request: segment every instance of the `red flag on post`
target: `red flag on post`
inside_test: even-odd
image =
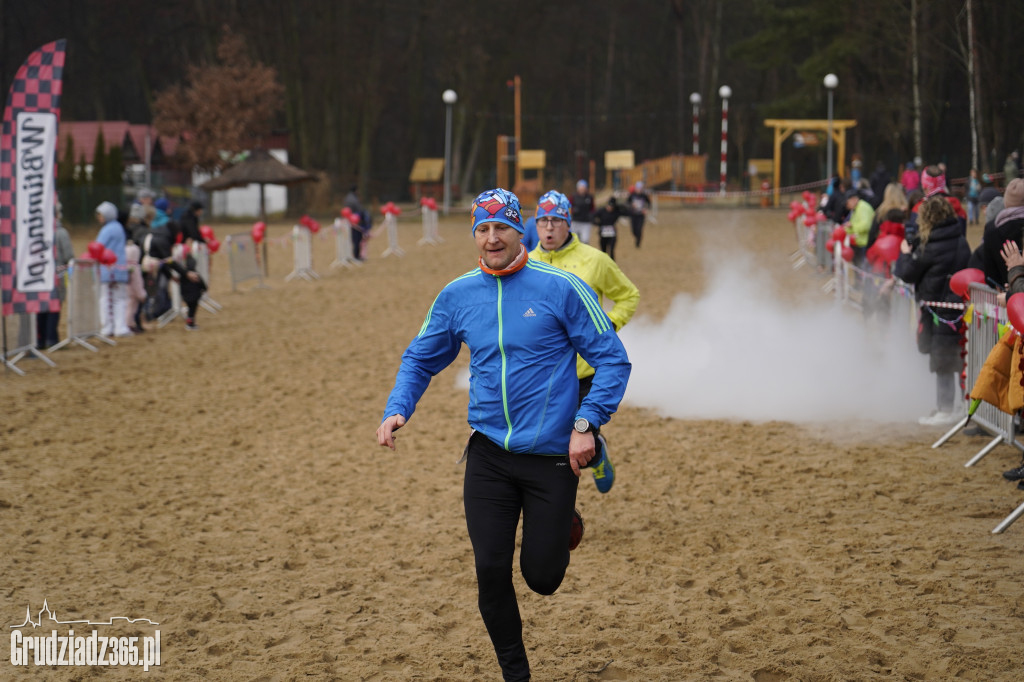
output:
[[[56,268],[54,246],[57,152],[57,140],[66,40],[59,40],[43,46],[30,55],[18,71],[8,93],[0,131],[0,302],[0,315],[57,311],[61,308],[56,293]]]

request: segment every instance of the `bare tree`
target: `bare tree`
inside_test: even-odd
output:
[[[919,75],[920,70],[919,57],[918,12],[917,0],[911,0],[911,44],[913,107],[913,141],[916,159],[922,157],[921,101]]]
[[[180,137],[182,142],[178,149],[182,161],[188,165],[210,170],[223,167],[237,154],[253,147],[259,138],[270,131],[271,121],[282,105],[283,87],[277,82],[276,70],[251,59],[244,38],[226,27],[217,49],[217,63],[189,66],[187,85],[174,85],[158,94],[153,105],[155,126],[162,135]]]

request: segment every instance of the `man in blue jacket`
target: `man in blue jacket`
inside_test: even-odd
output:
[[[560,586],[569,562],[569,552],[582,535],[582,520],[574,508],[580,470],[595,456],[594,428],[606,423],[622,399],[631,367],[626,352],[590,287],[575,275],[530,259],[521,241],[524,223],[517,196],[500,188],[481,193],[473,203],[472,224],[480,266],[449,283],[435,299],[418,334],[406,350],[377,433],[379,445],[395,448],[394,431],[406,424],[433,376],[453,362],[464,342],[471,351],[468,420],[474,432],[468,444],[464,496],[468,530],[474,551],[479,593],[479,607],[506,681],[531,679],[512,574],[517,524],[522,513],[523,531],[520,565],[527,586],[541,594],[551,594]],[[595,370],[592,389],[579,404],[575,354],[579,353]]]

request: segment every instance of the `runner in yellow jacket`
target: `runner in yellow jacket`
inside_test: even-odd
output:
[[[613,308],[606,313],[618,331],[631,319],[637,308],[640,296],[638,289],[607,254],[582,242],[570,231],[572,219],[571,203],[563,193],[552,190],[543,195],[538,202],[536,221],[539,245],[528,254],[530,258],[550,264],[560,269],[571,272],[587,283],[595,292],[603,308],[605,298],[613,302]],[[607,442],[595,428],[599,455],[590,462],[598,490],[603,493],[608,492],[614,483],[615,473],[608,456]],[[577,355],[577,373],[580,383],[580,402],[588,394],[595,370]]]

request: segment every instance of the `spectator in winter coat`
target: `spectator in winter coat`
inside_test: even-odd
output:
[[[889,234],[897,236],[901,241],[905,235],[904,224],[908,207],[908,202],[901,184],[893,182],[885,187],[883,200],[876,210],[873,222],[868,235],[868,247],[872,246],[879,236]]]
[[[882,198],[887,188],[891,181],[890,175],[884,163],[880,161],[877,165],[875,170],[870,177],[870,184],[873,192],[876,197]]]
[[[96,240],[116,255],[116,263],[110,266],[102,265],[100,271],[100,310],[101,332],[104,336],[124,337],[133,335],[126,323],[127,291],[128,275],[125,250],[126,240],[125,229],[117,219],[117,209],[111,202],[103,202],[96,208],[96,217],[101,226]]]
[[[1011,241],[1020,246],[1024,243],[1024,179],[1018,178],[1011,181],[1002,197],[1003,207],[999,211],[992,210],[999,207],[996,199],[990,202],[986,211],[987,221],[983,238],[983,270],[988,278],[995,282],[998,288],[1002,288],[1008,284],[1008,272],[1002,253],[1002,247],[1006,241]]]
[[[901,245],[901,255],[896,264],[894,275],[915,286],[915,297],[920,309],[918,333],[918,351],[929,356],[929,370],[936,375],[937,409],[933,414],[918,421],[925,425],[943,425],[955,421],[956,378],[962,369],[959,342],[963,310],[932,305],[936,303],[963,303],[949,287],[949,281],[953,274],[965,268],[970,258],[970,248],[962,232],[958,217],[944,196],[934,195],[922,203],[919,215],[919,233],[911,244],[905,240]]]
[[[862,266],[867,248],[870,229],[875,216],[875,212],[870,203],[862,198],[857,190],[851,189],[845,195],[847,209],[850,217],[849,230],[852,235],[851,242],[854,252],[853,265]]]
[[[589,244],[592,221],[595,210],[595,204],[593,196],[590,192],[588,182],[581,178],[576,184],[576,191],[571,199],[573,228],[582,243]]]
[[[66,268],[68,264],[74,257],[73,247],[70,235],[62,223],[62,217],[61,206],[59,201],[56,206],[55,237],[55,263],[57,267],[56,278],[56,295],[58,300],[62,302],[66,299]],[[60,317],[60,310],[38,313],[36,319],[37,349],[47,349],[57,344],[59,340],[58,330]]]
[[[183,240],[191,240],[205,243],[205,239],[202,236],[199,223],[204,211],[204,205],[198,201],[192,201],[188,209],[180,222],[181,232]]]
[[[141,247],[130,241],[125,247],[126,257],[126,265],[129,271],[128,292],[126,311],[126,322],[133,333],[140,333],[144,331],[141,321],[142,303],[147,299],[147,295],[140,263],[141,257]]]
[[[914,161],[907,162],[907,164],[899,180],[903,186],[906,193],[908,194],[914,190],[920,188],[921,182],[920,172],[916,169]]]
[[[921,187],[925,199],[935,195],[941,195],[949,202],[960,222],[962,232],[966,237],[967,225],[967,214],[959,200],[948,193],[945,173],[939,165],[931,165],[926,168],[920,177]],[[905,224],[906,233],[909,240],[913,239],[917,231],[917,216],[920,203],[911,201],[911,209]]]

